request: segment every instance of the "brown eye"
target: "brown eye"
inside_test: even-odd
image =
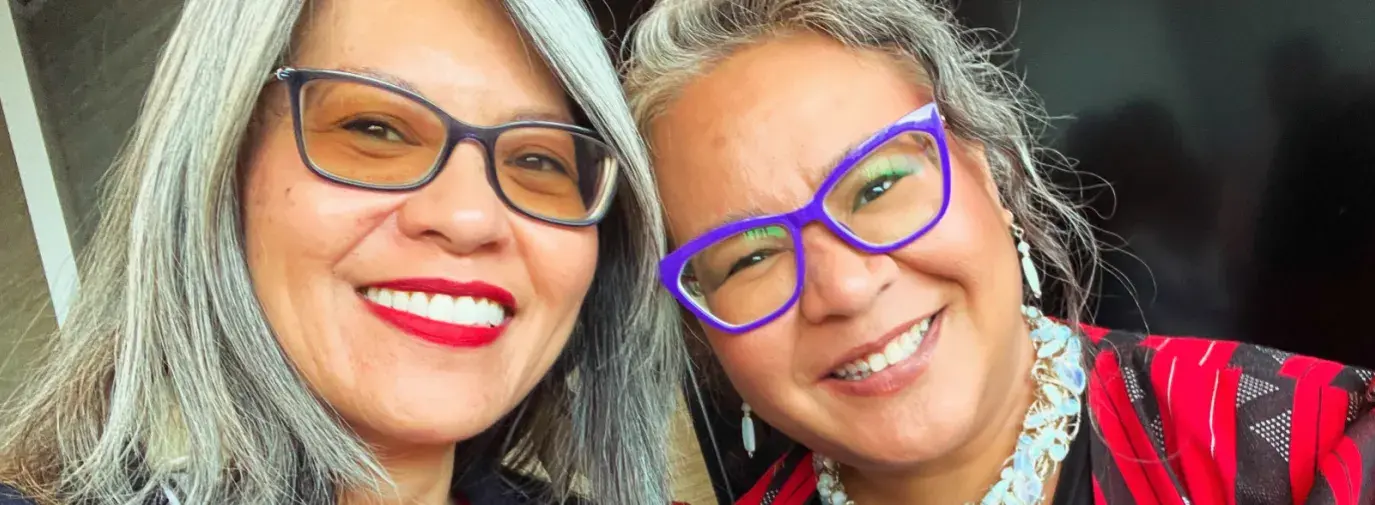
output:
[[[728,271],[727,277],[739,271],[764,261],[776,251],[770,250],[759,250],[746,255],[735,262]]]
[[[536,154],[524,154],[512,158],[508,163],[516,167],[528,170],[544,172],[552,172],[564,174],[568,173],[567,168],[561,163],[549,157]]]
[[[383,121],[368,119],[357,119],[348,122],[343,125],[343,129],[380,141],[405,143],[408,141],[403,134]]]

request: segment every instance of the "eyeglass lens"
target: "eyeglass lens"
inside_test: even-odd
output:
[[[439,112],[412,98],[378,86],[341,79],[312,79],[301,85],[299,126],[304,153],[316,169],[343,181],[380,189],[409,189],[427,180],[439,169],[447,153],[451,133],[448,121]],[[519,125],[502,129],[486,153],[494,171],[496,185],[509,203],[530,214],[561,221],[582,222],[601,209],[614,181],[616,159],[610,147],[593,137],[552,126]]]
[[[944,203],[944,175],[940,151],[934,138],[923,132],[910,132],[895,137],[871,150],[866,156],[847,168],[821,200],[827,217],[860,241],[875,247],[895,244],[913,236],[935,219]],[[776,224],[750,229],[709,244],[689,259],[678,280],[683,291],[703,310],[728,325],[745,325],[760,320],[784,306],[798,289],[797,246],[800,242],[790,226]]]

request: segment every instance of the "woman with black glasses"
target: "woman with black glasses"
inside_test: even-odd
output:
[[[190,0],[160,61],[131,142],[112,172],[101,227],[85,256],[79,302],[6,416],[0,440],[0,497],[45,503],[318,504],[560,503],[578,496],[613,504],[668,503],[666,432],[681,363],[666,298],[655,293],[653,263],[662,255],[662,229],[646,161],[605,46],[583,5],[576,1],[404,0]]]
[[[661,262],[661,281],[681,303],[746,405],[742,409],[743,452],[754,452],[756,423],[766,423],[799,444],[770,467],[738,502],[743,505],[1154,504],[1375,504],[1375,428],[1368,370],[1233,342],[1137,335],[1080,324],[1097,257],[1091,228],[1075,206],[1048,183],[1046,160],[1028,126],[1043,121],[1015,78],[990,62],[980,35],[962,32],[943,3],[909,0],[664,0],[637,24],[627,80],[633,109],[650,143],[675,250]],[[1048,305],[1052,289],[1064,305]]]

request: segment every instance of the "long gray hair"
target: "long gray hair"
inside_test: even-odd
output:
[[[991,62],[996,47],[988,47],[976,33],[962,30],[949,9],[930,0],[663,0],[641,18],[630,38],[626,84],[636,121],[647,129],[672,101],[685,84],[740,47],[776,35],[805,30],[825,34],[850,47],[887,52],[901,65],[917,65],[929,81],[949,127],[957,136],[982,143],[1004,204],[1010,209],[1042,264],[1048,265],[1063,304],[1051,310],[1077,324],[1084,315],[1099,256],[1091,225],[1076,206],[1050,181],[1048,171],[1066,167],[1063,157],[1038,145],[1039,127],[1045,126],[1048,118],[1016,76]]]
[[[189,0],[161,57],[131,139],[113,167],[104,196],[101,222],[82,259],[82,291],[66,322],[6,416],[0,435],[0,479],[51,503],[146,504],[171,488],[183,503],[333,503],[344,489],[389,493],[388,478],[372,454],[308,388],[279,347],[254,296],[243,252],[238,162],[268,74],[286,53],[306,0]],[[574,336],[553,369],[517,409],[482,436],[459,446],[459,472],[479,464],[536,463],[553,482],[551,501],[563,501],[575,487],[611,504],[669,503],[667,433],[683,363],[672,305],[655,286],[655,265],[663,250],[663,228],[645,151],[627,107],[608,50],[579,0],[504,0],[510,17],[528,36],[596,128],[620,153],[624,166],[614,209],[601,226],[599,263]]]

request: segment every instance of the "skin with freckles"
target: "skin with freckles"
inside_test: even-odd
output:
[[[591,281],[597,258],[597,228],[558,227],[526,217],[503,205],[485,177],[482,149],[474,143],[460,143],[436,180],[410,192],[379,192],[335,184],[309,171],[298,153],[284,84],[267,87],[259,127],[246,163],[243,192],[246,248],[255,291],[286,354],[316,394],[326,402],[376,451],[411,503],[440,503],[447,497],[454,444],[484,431],[516,406],[546,374],[566,344]],[[462,121],[485,126],[536,116],[572,123],[572,112],[562,88],[496,2],[477,0],[331,0],[317,3],[290,57],[292,67],[364,71],[404,83]],[[426,342],[385,323],[366,308],[358,290],[373,284],[401,278],[441,278],[459,282],[482,281],[513,293],[518,309],[502,337],[488,347],[454,348]]]
[[[949,212],[930,233],[892,254],[870,255],[852,249],[816,222],[802,232],[807,264],[801,299],[778,320],[745,334],[727,334],[703,325],[711,345],[735,387],[763,421],[810,448],[842,462],[846,485],[859,503],[888,503],[923,483],[944,482],[927,493],[930,503],[960,502],[980,496],[1011,449],[1030,398],[1031,347],[1019,309],[1023,296],[1018,260],[1011,232],[1011,213],[1002,206],[981,146],[951,134],[952,194]],[[849,49],[821,35],[795,34],[765,40],[736,51],[687,84],[648,130],[673,241],[679,245],[705,233],[731,215],[790,212],[810,200],[840,154],[899,118],[933,100],[926,80],[885,54]],[[911,385],[886,396],[858,396],[841,393],[826,375],[855,347],[875,341],[893,329],[941,310],[939,334],[927,369]]]

